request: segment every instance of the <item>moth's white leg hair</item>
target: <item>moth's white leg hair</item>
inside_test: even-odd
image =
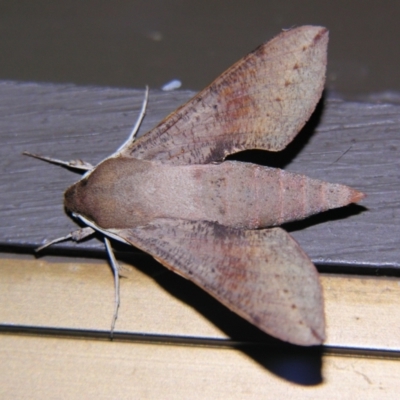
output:
[[[113,340],[113,334],[117,318],[118,318],[118,311],[120,304],[120,295],[119,272],[120,268],[116,259],[109,240],[107,237],[104,237],[105,246],[109,257],[114,276],[115,296],[115,305],[111,328],[110,336]]]
[[[135,125],[134,125],[130,134],[126,141],[120,146],[116,152],[117,153],[121,152],[135,140],[135,137],[140,127],[145,115],[147,107],[148,101],[149,88],[147,85],[145,91],[145,96],[143,101],[140,113],[136,121]]]
[[[45,161],[51,163],[58,165],[64,166],[78,170],[89,171],[93,170],[94,168],[90,163],[80,160],[75,160],[65,161],[53,158],[35,154],[25,151],[24,150],[23,155],[25,155]]]

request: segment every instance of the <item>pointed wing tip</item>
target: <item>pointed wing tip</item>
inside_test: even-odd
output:
[[[327,28],[320,26],[307,26],[303,27],[306,28],[304,32],[309,38],[310,42],[311,42],[313,47],[321,49],[321,54],[325,59],[326,57],[327,50],[329,38],[329,31]],[[326,66],[326,58],[324,64]],[[324,79],[325,82],[325,76]]]
[[[288,35],[292,36],[292,35],[296,36],[300,35],[307,39],[305,40],[313,45],[320,45],[326,48],[328,43],[329,35],[329,30],[325,27],[321,26],[307,25],[296,27],[291,29],[285,30],[279,35],[276,37]]]
[[[311,329],[312,340],[313,339],[310,344],[311,345],[322,345],[325,340],[326,340],[325,329],[324,327],[321,328],[317,330],[313,329]]]
[[[325,37],[329,36],[329,31],[326,27],[322,26],[310,25],[305,25],[292,29],[292,31],[307,33],[308,33],[313,36],[314,36],[314,41],[316,42]]]
[[[305,346],[319,346],[324,343],[326,339],[325,324],[325,316],[324,312],[323,301],[318,308],[319,311],[315,310],[315,319],[309,321],[309,325],[303,326],[302,334],[303,333],[300,337],[301,331],[299,331],[299,335],[296,339],[299,341],[293,343],[298,345]]]
[[[319,47],[323,50],[323,54],[327,52],[327,49],[329,37],[329,32],[327,28],[320,26],[310,26],[310,34],[312,31],[313,37],[312,41],[314,46]]]
[[[321,323],[320,325],[316,326],[309,326],[302,325],[301,327],[297,326],[297,329],[284,333],[278,334],[274,334],[270,332],[265,332],[285,342],[299,346],[319,346],[323,344],[326,339],[325,328],[325,324]]]
[[[323,323],[319,326],[313,327],[308,325],[307,329],[303,330],[303,335],[299,335],[293,338],[288,338],[287,341],[293,344],[303,346],[318,346],[323,344],[326,339],[325,330],[325,324]]]

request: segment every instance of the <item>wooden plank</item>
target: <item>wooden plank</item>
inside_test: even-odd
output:
[[[103,331],[109,331],[113,309],[114,292],[111,272],[106,262],[90,262],[77,259],[47,259],[33,260],[27,256],[23,258],[4,258],[0,260],[0,324],[4,326],[39,327]],[[230,311],[190,282],[166,270],[155,262],[151,266],[145,259],[143,264],[138,263],[132,268],[125,264],[126,278],[121,280],[121,306],[115,334],[146,334],[197,339],[229,339],[239,342],[252,342],[269,343],[269,337]],[[397,278],[377,278],[320,274],[324,292],[327,327],[326,346],[361,349],[367,352],[371,350],[400,351],[400,314],[398,310],[400,286]]]
[[[335,355],[321,356],[317,354],[302,357],[297,353],[294,358],[289,354],[277,356],[267,348],[257,348],[255,352],[243,350],[200,347],[164,345],[32,337],[26,336],[2,335],[0,339],[0,398],[51,399],[55,398],[118,399],[257,399],[269,398],[308,399],[397,399],[400,391],[400,364],[398,360],[373,358],[343,357]]]
[[[348,266],[396,269],[400,267],[400,181],[397,176],[400,165],[399,149],[400,105],[396,102],[381,104],[375,99],[375,103],[348,102],[327,96],[309,123],[296,140],[284,151],[279,154],[260,152],[251,153],[251,160],[282,167],[318,178],[350,185],[368,193],[361,206],[355,206],[325,213],[287,227],[316,264],[324,266]],[[0,211],[0,243],[3,248],[32,248],[44,239],[63,236],[76,226],[64,213],[62,205],[62,191],[77,179],[70,171],[19,155],[26,150],[65,159],[81,158],[96,163],[116,149],[127,135],[140,107],[144,91],[136,90],[2,82],[0,86],[0,131],[3,145],[0,149],[0,201],[3,206]],[[149,110],[142,131],[146,131],[194,93],[188,92],[151,92]],[[78,246],[86,254],[94,250],[103,253],[103,244],[95,239]],[[66,243],[54,248],[65,254],[68,249],[77,249],[74,244]]]

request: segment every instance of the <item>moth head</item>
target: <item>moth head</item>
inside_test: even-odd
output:
[[[92,221],[94,220],[91,210],[90,203],[88,205],[88,197],[86,188],[88,183],[88,178],[83,178],[83,179],[74,184],[67,189],[64,194],[64,204],[65,208],[69,213],[83,215],[88,219]]]
[[[118,206],[116,202],[115,190],[114,186],[115,170],[109,160],[105,160],[92,171],[67,189],[64,195],[64,206],[69,213],[82,216],[99,226],[105,228],[110,227],[110,220],[114,219],[115,210]]]
[[[125,228],[134,226],[146,222],[147,218],[143,219],[144,210],[136,200],[137,196],[136,190],[141,186],[138,180],[147,167],[147,163],[128,161],[121,158],[110,158],[105,160],[79,181],[67,189],[64,195],[64,205],[67,211],[75,215],[81,216],[97,225],[99,227],[104,229],[115,228]]]

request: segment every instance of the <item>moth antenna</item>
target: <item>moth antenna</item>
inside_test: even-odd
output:
[[[78,169],[76,170],[90,171],[94,169],[94,168],[90,163],[80,160],[75,160],[65,161],[53,158],[35,154],[25,151],[21,154],[28,156],[48,162],[54,164],[64,166],[69,168]]]
[[[138,131],[145,116],[146,111],[148,102],[149,88],[147,85],[145,91],[145,96],[143,101],[140,113],[132,130],[129,136],[125,142],[117,149],[116,153],[122,152],[126,146],[127,148],[131,143],[135,141],[135,138]]]
[[[109,257],[114,276],[115,296],[115,305],[114,312],[112,320],[110,336],[112,341],[113,337],[113,334],[117,318],[118,318],[118,312],[120,304],[120,294],[119,271],[120,267],[118,264],[111,246],[109,239],[106,237],[104,237],[105,246]]]
[[[90,227],[85,227],[72,232],[65,236],[57,238],[46,243],[39,247],[34,250],[35,252],[39,252],[48,247],[56,243],[70,239],[77,242],[91,235],[96,231]]]

